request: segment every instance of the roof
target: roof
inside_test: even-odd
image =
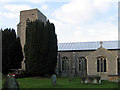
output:
[[[66,43],[58,43],[58,51],[73,51],[76,50],[74,51],[79,50],[95,50],[99,48],[100,46],[100,41],[95,41],[93,42],[80,42]],[[103,41],[102,47],[107,49],[120,49],[120,47],[118,48],[118,41]]]

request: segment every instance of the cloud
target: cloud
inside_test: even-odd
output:
[[[98,22],[98,23],[91,25],[90,25],[86,27],[81,25],[82,26],[77,26],[72,28],[71,26],[70,28],[74,29],[74,31],[70,30],[71,32],[72,33],[68,35],[68,33],[64,34],[62,34],[62,38],[65,38],[63,39],[62,40],[60,36],[59,38],[59,42],[75,42],[90,41],[103,41],[114,40],[118,40],[118,32],[117,25],[109,23],[110,22]],[[67,41],[66,39],[67,37]],[[63,36],[64,35],[66,36]]]
[[[88,41],[92,41],[90,40],[95,41],[99,41],[104,40],[102,41],[109,40],[117,40],[118,38],[118,28],[116,24],[113,24],[109,22],[99,22],[95,24],[94,24],[90,26],[90,24],[86,29],[86,27],[83,29],[84,33],[83,32],[82,36],[79,36],[79,40],[81,41],[85,40]],[[82,39],[80,38],[82,37]]]
[[[112,5],[117,5],[117,1],[107,0],[108,1],[104,0],[71,0],[69,3],[65,4],[58,9],[52,14],[55,18],[53,21],[56,27],[58,37],[58,41],[61,42],[74,42],[87,41],[110,40],[114,40],[118,39],[117,24],[116,26],[117,21],[117,15],[113,14],[112,12],[112,8],[117,8]],[[116,23],[113,23],[113,21],[116,22]],[[114,32],[114,36],[113,34]]]
[[[117,0],[0,0],[1,4],[0,2],[0,5],[2,5],[0,9],[0,16],[2,24],[0,24],[0,25],[7,26],[11,26],[15,27],[15,26],[19,21],[19,11],[24,10],[31,9],[31,6],[33,9],[35,5],[36,6],[40,8],[42,11],[47,13],[50,18],[49,17],[50,21],[54,23],[56,28],[56,32],[58,37],[58,41],[61,42],[75,42],[86,41],[93,40],[91,41],[98,40],[112,40],[117,38],[117,25],[113,23],[117,21],[116,19],[117,15],[115,17],[115,12],[113,14],[113,7],[115,11],[115,7],[114,6],[115,4],[117,7]],[[51,10],[51,8],[53,4],[47,2],[66,2],[65,4],[61,3],[60,7],[55,8]],[[9,22],[10,20],[9,24],[5,22],[6,18]],[[17,2],[22,2],[20,3],[14,4]],[[1,3],[4,3],[3,6]],[[51,16],[49,16],[49,15],[53,15]],[[13,4],[15,5],[10,5]],[[114,32],[114,36],[113,34]],[[23,3],[25,4],[22,4]],[[113,4],[114,2],[114,5]]]
[[[53,15],[55,16],[55,18],[61,21],[63,21],[67,23],[74,24],[78,23],[85,22],[91,19],[93,15],[93,7],[90,1],[88,0],[82,0],[84,1],[78,0],[73,0],[69,3],[64,5],[59,9],[55,11]]]
[[[30,2],[35,4],[47,2],[69,2],[71,0],[0,0],[1,3],[5,3],[14,2]]]
[[[42,4],[41,8],[42,10],[46,10],[48,7],[48,5],[46,4]]]
[[[12,19],[17,17],[17,14],[16,13],[8,12],[0,12],[0,16],[4,17],[5,18]]]
[[[94,0],[93,4],[96,9],[103,13],[109,10],[110,6],[111,3],[112,5],[113,1],[114,0]]]
[[[3,8],[12,12],[20,12],[22,10],[32,9],[31,8],[29,5],[5,5]]]
[[[16,0],[0,0],[1,4],[2,3],[12,2]]]
[[[18,18],[19,16],[20,11],[23,10],[31,9],[32,8],[28,5],[12,5],[8,4],[10,5],[3,5],[1,9],[0,10],[0,15],[2,18],[13,19],[14,19],[14,20]]]
[[[18,5],[6,3],[5,5],[4,3],[0,9],[0,16],[2,19],[1,20],[2,24],[1,22],[0,27],[4,28],[2,29],[9,28],[14,28],[16,31],[17,33],[17,24],[19,23],[19,19],[20,11],[23,10],[31,9],[32,8],[28,5],[22,4],[18,4]]]
[[[110,6],[112,2],[111,0],[105,1],[107,0],[91,0],[93,1],[89,0],[73,0],[69,3],[64,5],[59,9],[54,11],[56,12],[53,13],[53,16],[55,16],[55,18],[61,21],[65,21],[63,22],[74,24],[87,22],[93,18],[94,18],[95,14],[95,13],[99,12],[100,13],[102,12],[103,13],[107,12],[110,8]]]

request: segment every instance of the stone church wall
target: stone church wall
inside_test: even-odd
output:
[[[74,63],[72,65],[73,70],[72,68],[72,74],[73,72],[75,76],[90,75],[98,75],[102,77],[100,78],[104,80],[108,79],[108,75],[117,75],[117,60],[118,50],[110,50],[110,51],[106,49],[99,49],[95,51],[83,51],[69,52],[65,51],[67,52],[57,52],[60,54],[60,58],[64,57],[65,56],[69,58],[70,62]],[[96,58],[100,56],[105,56],[107,59],[106,63],[107,63],[106,67],[107,71],[105,72],[97,72],[97,60]],[[81,72],[77,70],[78,63],[77,60],[79,57],[85,57],[87,60],[87,72]],[[62,70],[61,68],[61,72],[63,76],[67,76],[69,75],[71,70],[68,72],[62,71]],[[70,66],[71,68],[71,65]]]
[[[47,17],[38,10],[37,11],[37,19],[41,20],[42,22],[46,23],[47,18],[45,18]]]
[[[108,79],[108,75],[117,75],[117,56],[112,53],[109,51],[105,49],[101,48],[99,49],[93,53],[87,56],[87,63],[88,61],[87,68],[87,75],[97,75],[101,76],[101,79],[104,80]],[[97,72],[97,57],[99,57],[102,56],[106,57],[106,72]]]
[[[37,18],[37,10],[35,9],[31,10],[27,10],[23,11],[20,12],[20,23],[18,27],[20,27],[20,29],[18,29],[18,36],[19,36],[21,41],[22,49],[24,49],[25,40],[26,28],[26,20],[28,20],[28,19],[32,21],[36,20]]]

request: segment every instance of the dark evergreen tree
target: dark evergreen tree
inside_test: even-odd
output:
[[[55,73],[55,69],[57,61],[57,37],[55,33],[55,29],[54,24],[50,23],[49,21],[45,24],[42,22],[38,20],[35,21],[27,23],[26,34],[25,52],[26,66],[26,67],[28,71],[29,72],[35,75],[45,76],[43,75],[47,74],[50,75],[54,73]]]
[[[2,31],[2,71],[5,75],[6,74],[11,70],[9,69],[16,69],[21,68],[21,63],[23,58],[22,47],[21,46],[19,37],[16,37],[16,34],[14,29],[7,29],[9,28],[5,29],[6,30]]]

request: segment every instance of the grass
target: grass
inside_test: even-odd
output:
[[[19,83],[20,87],[21,88],[118,88],[118,83],[105,81],[105,80],[101,82],[103,83],[99,84],[83,84],[81,83],[81,79],[77,77],[76,77],[70,82],[69,83],[68,78],[57,78],[57,86],[55,86],[53,87],[51,81],[51,79],[49,78],[44,78],[36,77],[33,77],[29,78],[23,78],[17,79]]]

